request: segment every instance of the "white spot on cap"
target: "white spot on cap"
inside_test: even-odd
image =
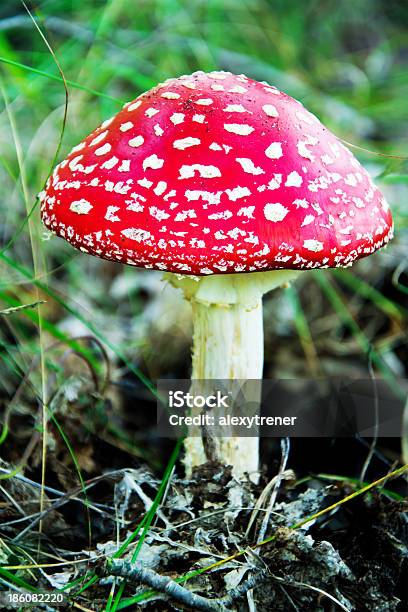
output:
[[[314,124],[313,123],[313,121],[312,117],[311,117],[304,112],[296,111],[296,116],[302,121],[310,125]]]
[[[162,98],[169,99],[178,99],[180,98],[180,94],[173,92],[167,91],[169,92],[163,92],[161,95]]]
[[[81,171],[83,170],[84,166],[78,162],[83,158],[83,155],[79,155],[70,160],[69,165],[69,167],[73,172],[78,170]]]
[[[148,180],[145,178],[144,178],[137,181],[139,185],[143,186],[141,187],[149,188],[152,186],[153,182]]]
[[[280,222],[285,218],[289,211],[289,209],[279,203],[267,203],[264,208],[264,215],[267,220],[274,222]]]
[[[253,219],[253,213],[255,209],[255,206],[250,206],[246,207],[243,207],[238,210],[237,215],[238,216],[242,216],[246,217],[250,219]]]
[[[114,192],[122,194],[126,194],[131,188],[130,183],[133,181],[129,180],[126,183],[126,184],[122,181],[120,181],[115,184],[114,182],[110,181],[106,181],[105,184],[105,190],[109,192],[115,191]]]
[[[236,161],[241,165],[244,172],[251,174],[256,175],[264,174],[264,170],[261,168],[257,166],[255,166],[252,160],[248,158],[236,158]]]
[[[228,90],[230,94],[231,93],[234,93],[243,94],[247,92],[247,89],[243,87],[238,85],[239,86],[235,86]]]
[[[350,225],[346,227],[341,229],[339,233],[346,235],[350,235],[353,229],[353,227],[354,226]]]
[[[183,123],[185,116],[183,113],[175,113],[171,115],[170,120],[174,125],[177,125]]]
[[[126,210],[128,210],[134,212],[143,212],[144,208],[144,207],[140,202],[136,202],[128,200],[127,202],[130,202],[126,208]]]
[[[105,143],[104,145],[95,150],[95,155],[100,156],[107,154],[111,149],[111,145],[109,143]]]
[[[245,136],[250,134],[254,131],[253,127],[246,124],[224,124],[224,129],[229,132],[239,135]]]
[[[143,162],[143,169],[145,170],[148,168],[156,169],[160,169],[163,165],[165,160],[158,158],[157,154],[153,154],[145,159]]]
[[[84,167],[82,171],[86,174],[88,174],[92,173],[97,166],[99,164],[95,164],[88,166]]]
[[[357,180],[354,174],[350,173],[344,178],[344,180],[345,184],[355,187],[357,184]]]
[[[199,145],[201,143],[200,139],[192,137],[184,137],[186,138],[175,140],[173,143],[173,147],[180,150],[183,150],[190,147]]]
[[[292,204],[295,205],[297,209],[302,208],[306,209],[309,208],[309,202],[305,199],[297,199],[293,201]]]
[[[130,160],[128,160],[124,159],[118,169],[119,172],[128,172],[130,169]]]
[[[240,104],[230,104],[225,108],[222,110],[225,112],[234,112],[241,113],[250,112]]]
[[[214,101],[210,98],[203,98],[195,101],[195,104],[204,106],[208,106],[212,104],[213,102]]]
[[[177,213],[177,214],[174,219],[174,221],[179,222],[185,221],[188,218],[197,218],[197,216],[194,210],[190,209],[191,210],[187,210]]]
[[[130,112],[135,110],[141,105],[142,101],[140,100],[137,101],[132,103],[128,106],[127,105],[127,110],[130,111]]]
[[[279,188],[282,182],[282,174],[278,173],[274,173],[273,177],[272,178],[266,186],[268,190],[275,190]],[[259,187],[258,190],[260,190]]]
[[[116,215],[113,213],[115,213],[121,208],[117,206],[108,206],[105,216],[105,219],[112,222],[119,222],[120,218]]]
[[[285,184],[286,187],[298,187],[302,185],[303,181],[302,177],[298,172],[294,171],[293,171],[288,174]]]
[[[219,80],[223,80],[226,78],[227,74],[228,73],[220,72],[212,72],[207,74],[208,78],[213,79]]]
[[[314,215],[313,215],[310,214],[305,216],[303,221],[301,225],[301,227],[307,226],[308,225],[313,222],[315,218]]]
[[[89,146],[93,146],[99,143],[105,138],[108,133],[108,131],[104,131],[94,138],[89,144]]]
[[[74,201],[71,203],[70,208],[71,211],[79,215],[88,214],[89,212],[93,207],[90,203],[90,202],[85,199],[79,199],[81,200]]]
[[[119,159],[115,156],[114,156],[108,160],[105,161],[101,166],[101,168],[108,169],[112,169],[119,161]]]
[[[215,192],[211,192],[199,190],[186,190],[184,195],[188,201],[198,201],[200,198],[209,203],[207,204],[219,204],[222,193],[222,191]],[[204,229],[202,233],[206,233]]]
[[[168,200],[176,196],[176,190],[172,189],[165,195],[163,199],[167,201]],[[179,204],[175,203],[176,206],[179,206],[177,205]]]
[[[128,238],[132,240],[134,240],[138,242],[142,242],[149,238],[151,235],[149,231],[139,228],[129,228],[122,230],[121,233]]]
[[[209,146],[210,151],[211,150],[216,151],[220,151],[224,150],[222,148],[218,143],[214,142]]]
[[[85,142],[82,142],[72,148],[70,154],[77,152],[81,150],[85,147]]]
[[[130,147],[136,148],[141,146],[144,142],[144,137],[140,135],[139,135],[129,140],[129,142],[128,143]]]
[[[224,91],[225,89],[223,85],[216,83],[212,84],[211,85],[211,89],[215,91]]]
[[[204,123],[205,117],[205,115],[201,114],[194,114],[192,117],[192,121],[199,123]]]
[[[150,118],[159,113],[159,110],[154,108],[149,108],[145,111],[145,115]]]
[[[153,130],[154,128],[154,131],[155,135],[160,137],[161,136],[164,134],[164,131],[159,124],[155,124]]]
[[[103,121],[100,127],[102,129],[104,129],[110,125],[113,121],[115,117],[116,116],[113,116]]]
[[[167,187],[167,183],[164,181],[159,181],[157,185],[153,190],[156,195],[162,195],[165,191]]]
[[[129,122],[122,123],[120,126],[120,131],[125,132],[127,131],[133,127],[133,123],[129,121]]]
[[[267,104],[262,106],[262,110],[264,111],[267,116],[276,118],[280,115],[279,114],[275,106],[270,104]]]
[[[149,211],[150,215],[160,221],[168,219],[171,216],[163,210],[160,209],[154,206],[150,206],[152,207],[149,207]]]
[[[227,210],[215,213],[208,216],[208,219],[213,220],[226,220],[232,217],[233,213],[228,210]]]
[[[264,87],[264,90],[268,93],[275,95],[280,95],[280,92],[276,87],[270,86],[266,87]]]
[[[232,189],[226,189],[226,193],[228,197],[231,201],[235,201],[241,198],[251,195],[251,191],[246,187],[242,187],[238,186]]]
[[[192,164],[194,165],[183,165],[179,170],[179,179],[185,179],[195,177],[195,173],[197,170],[201,178],[212,178],[221,177],[221,173],[218,167],[210,165]]]
[[[313,152],[309,151],[307,147],[310,146],[316,145],[319,141],[317,139],[311,136],[307,136],[307,138],[303,141],[299,141],[297,144],[297,148],[299,155],[311,161],[315,161],[315,156],[311,153]]]
[[[326,154],[325,154],[321,156],[321,158],[322,162],[326,165],[330,165],[334,163],[334,162],[333,158]]]
[[[323,243],[317,240],[313,239],[308,239],[303,242],[303,247],[308,250],[314,252],[318,252],[322,251],[324,247]]]
[[[273,159],[278,159],[282,157],[283,155],[281,142],[274,142],[269,145],[269,147],[265,150],[265,154],[268,158]]]

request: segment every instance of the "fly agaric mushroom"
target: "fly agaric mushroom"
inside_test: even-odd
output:
[[[192,380],[262,379],[263,364],[262,294],[293,279],[301,270],[348,266],[385,245],[392,236],[392,217],[386,201],[352,153],[309,112],[299,102],[270,85],[226,72],[198,73],[171,79],[136,98],[82,141],[55,169],[40,197],[42,218],[47,228],[86,253],[140,267],[170,272],[173,284],[181,288],[193,307],[194,331]],[[218,440],[218,459],[233,466],[236,475],[258,471],[258,439],[231,437]],[[186,442],[186,470],[207,460],[201,438],[191,437]]]

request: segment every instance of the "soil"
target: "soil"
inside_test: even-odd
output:
[[[164,498],[139,552],[138,561],[158,574],[174,579],[194,570],[200,570],[240,551],[240,555],[184,583],[187,590],[208,599],[221,601],[230,593],[240,594],[229,603],[228,610],[289,611],[315,612],[329,610],[405,612],[408,608],[408,504],[406,500],[406,481],[401,478],[360,496],[295,529],[296,524],[343,499],[361,486],[357,476],[367,456],[369,442],[357,438],[292,440],[287,471],[280,473],[280,440],[271,438],[262,440],[262,471],[260,483],[238,482],[227,468],[209,463],[196,470],[191,479],[184,479],[182,463],[178,462]],[[76,603],[93,610],[103,610],[113,581],[105,562],[130,535],[150,507],[160,485],[163,468],[175,443],[155,436],[155,405],[139,383],[124,380],[120,390],[101,397],[89,379],[75,374],[58,389],[56,417],[71,446],[86,483],[88,506],[85,502],[72,456],[51,420],[48,433],[47,487],[41,539],[42,562],[67,559],[63,568],[52,568],[36,575],[42,588],[58,587],[76,578],[85,583],[87,573],[97,571],[103,578],[74,599]],[[16,546],[35,556],[38,548],[39,483],[41,479],[41,439],[35,427],[39,414],[28,391],[9,415],[9,433],[2,446],[2,470],[10,470],[24,456],[25,470],[1,483],[7,497],[0,506],[0,535],[8,545],[0,550],[2,566],[23,562]],[[364,479],[369,483],[391,470],[390,458],[398,456],[399,440],[379,440]],[[196,609],[160,592],[128,610],[175,610]],[[128,582],[124,595],[128,597],[151,590],[148,584]],[[137,538],[121,558],[129,561],[137,543]],[[113,431],[126,431],[128,439],[121,441]],[[31,572],[19,571],[21,577],[31,582]],[[75,559],[86,560],[76,565],[68,563]],[[331,479],[320,473],[323,465]]]

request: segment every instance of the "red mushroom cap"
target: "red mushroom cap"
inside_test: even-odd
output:
[[[144,267],[195,275],[242,272],[287,268],[296,269],[346,266],[382,247],[392,236],[392,217],[386,201],[365,170],[346,147],[297,101],[269,85],[225,72],[199,73],[168,80],[129,103],[114,117],[106,121],[80,144],[57,166],[40,196],[43,221],[48,228],[83,251],[104,258]]]

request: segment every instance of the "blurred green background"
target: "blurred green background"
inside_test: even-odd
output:
[[[187,378],[190,372],[191,309],[177,291],[161,280],[160,272],[139,270],[89,257],[47,233],[40,223],[36,196],[56,163],[101,122],[120,110],[122,104],[164,79],[199,70],[223,69],[268,82],[297,98],[340,138],[356,146],[352,149],[389,199],[396,225],[396,237],[388,247],[347,269],[305,272],[293,286],[265,297],[265,377],[353,376],[363,378],[378,372],[398,391],[401,379],[407,376],[408,240],[408,55],[408,3],[397,0],[264,0],[108,0],[47,0],[28,3],[31,17],[19,0],[1,0],[0,13],[0,468],[10,481],[1,502],[2,522],[19,511],[10,504],[15,494],[29,514],[44,509],[44,485],[52,486],[59,496],[81,494],[83,507],[72,502],[39,526],[48,556],[34,557],[48,561],[59,547],[65,552],[81,550],[120,537],[101,511],[116,509],[116,481],[107,479],[95,489],[93,478],[102,480],[110,471],[148,466],[164,475],[160,491],[165,491],[177,456],[169,457],[174,444],[156,438],[153,384],[158,377]],[[369,451],[366,440],[291,441],[290,466],[303,484],[314,474],[348,484],[382,475],[401,460],[401,440],[380,441]],[[22,545],[11,544],[4,559],[29,564],[38,551],[37,522],[31,523]],[[261,460],[267,477],[276,476],[280,458],[279,440],[263,440]],[[32,479],[28,506],[14,475],[21,470]],[[158,509],[153,504],[152,511],[139,507],[132,521],[147,517],[143,538]],[[19,521],[1,531],[2,543],[22,534]],[[8,573],[5,579],[21,586],[19,577]],[[100,592],[106,600],[110,586],[105,585]],[[116,598],[115,611],[123,593],[122,586]]]

